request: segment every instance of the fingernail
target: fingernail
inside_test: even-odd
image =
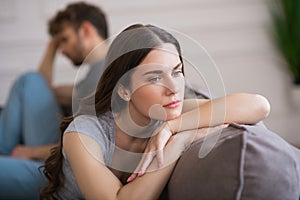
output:
[[[158,168],[161,168],[162,167],[162,163],[163,162],[159,161],[157,163]]]
[[[142,176],[143,175],[143,171],[141,170],[138,171],[138,176]]]
[[[133,179],[133,177],[131,175],[127,180],[127,182],[131,182]]]
[[[161,169],[163,165],[160,161],[158,164],[159,169],[160,167]]]

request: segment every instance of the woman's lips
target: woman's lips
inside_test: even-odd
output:
[[[180,101],[178,100],[176,101],[174,101],[170,103],[163,106],[163,107],[170,108],[175,108],[179,106],[180,105]]]

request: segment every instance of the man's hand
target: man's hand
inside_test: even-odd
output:
[[[52,90],[55,95],[56,99],[60,105],[67,107],[71,107],[72,106],[72,102],[73,86],[71,85],[60,85],[62,86],[57,86],[52,88]]]
[[[37,146],[31,147],[32,146],[19,145],[14,148],[10,155],[12,157],[23,159],[32,160],[46,160],[50,154],[52,148],[58,146],[55,144],[48,144],[46,145]]]
[[[32,154],[34,154],[33,150],[34,151],[33,147],[23,145],[20,145],[16,146],[13,150],[10,155],[12,157],[19,158],[23,159],[32,160],[34,159],[34,155]]]

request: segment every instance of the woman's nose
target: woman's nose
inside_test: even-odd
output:
[[[179,81],[177,81],[173,78],[168,78],[166,81],[165,86],[167,89],[167,91],[168,95],[173,94],[174,94],[178,93],[179,89]]]

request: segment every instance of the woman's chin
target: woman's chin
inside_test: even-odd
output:
[[[181,113],[179,112],[171,112],[167,114],[167,118],[163,120],[167,121],[172,120],[180,116]]]
[[[180,116],[181,112],[181,109],[174,109],[170,110],[163,110],[163,113],[160,109],[160,112],[152,112],[150,116],[149,115],[150,119],[156,120],[167,121],[168,121],[176,118]]]

